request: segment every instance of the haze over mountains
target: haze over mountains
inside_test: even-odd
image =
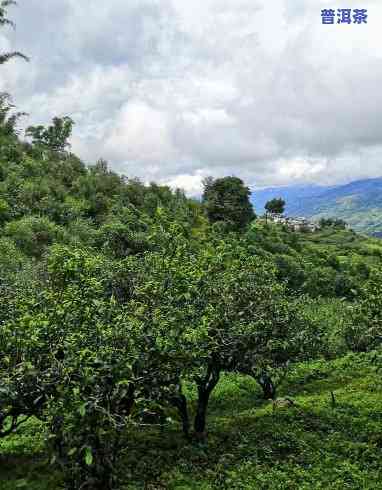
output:
[[[275,197],[282,197],[286,202],[286,214],[290,216],[304,216],[318,220],[323,217],[337,217],[346,220],[352,228],[360,232],[371,234],[382,235],[382,177],[355,181],[347,184],[327,187],[314,185],[277,187],[255,190],[252,195],[252,202],[257,214],[262,214],[267,201]]]

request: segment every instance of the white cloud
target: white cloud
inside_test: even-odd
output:
[[[169,185],[172,189],[183,189],[188,195],[196,197],[200,195],[202,191],[202,187],[203,179],[208,175],[203,175],[203,172],[198,172],[194,175],[179,175],[170,180],[164,181],[163,180],[163,184]]]
[[[155,109],[143,101],[137,100],[131,100],[122,107],[115,120],[115,125],[111,129],[103,148],[106,153],[116,160],[120,161],[124,159],[141,162],[142,165],[160,163],[163,161],[173,160],[177,155],[176,149],[172,146],[170,120],[168,114]]]
[[[2,29],[0,49],[22,49],[32,58],[30,65],[13,62],[1,68],[0,89],[13,93],[18,106],[31,114],[27,124],[47,122],[55,115],[70,114],[76,121],[72,147],[87,161],[105,157],[116,170],[147,180],[156,180],[183,187],[191,194],[198,193],[203,176],[240,175],[251,186],[310,181],[330,183],[381,174],[382,140],[382,93],[382,39],[380,35],[382,7],[377,0],[366,0],[361,7],[369,9],[369,24],[322,26],[320,9],[342,7],[326,0],[277,0],[270,2],[263,0],[148,0],[90,0],[86,2],[71,0],[27,0],[12,12],[18,27],[16,33]],[[346,6],[359,8],[359,1],[349,0]]]

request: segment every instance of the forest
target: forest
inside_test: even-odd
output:
[[[14,107],[10,95],[2,93],[0,102],[0,488],[96,490],[141,489],[381,489],[382,447],[382,241],[355,232],[336,219],[323,221],[320,231],[294,231],[264,218],[265,210],[251,208],[249,188],[239,177],[206,178],[202,200],[189,199],[183,191],[117,174],[103,158],[89,166],[72,152],[69,143],[75,122],[69,117],[54,117],[47,126],[29,126],[24,133],[20,129],[21,112]],[[0,56],[0,64],[24,56],[20,53],[5,53]],[[0,6],[0,24],[7,25],[7,0]]]

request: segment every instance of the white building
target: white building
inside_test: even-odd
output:
[[[320,228],[319,224],[311,221],[304,217],[287,217],[281,214],[273,213],[269,213],[268,217],[273,223],[280,224],[288,226],[291,229],[295,231],[307,230],[313,232],[319,230]]]

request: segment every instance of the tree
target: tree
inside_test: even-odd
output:
[[[344,329],[344,336],[347,346],[352,350],[362,352],[380,348],[382,344],[382,311],[381,307],[382,301],[382,273],[378,270],[373,270],[369,279],[361,290],[358,302],[349,306],[350,317],[351,321],[347,323]]]
[[[9,435],[32,416],[40,418],[49,432],[48,439],[53,461],[61,466],[67,488],[87,488],[111,490],[115,488],[116,472],[115,467],[122,441],[121,434],[132,411],[135,398],[139,396],[139,388],[135,382],[131,366],[138,353],[133,350],[132,336],[123,320],[123,308],[110,296],[107,286],[107,261],[81,250],[55,246],[49,259],[46,283],[39,285],[38,292],[33,291],[22,296],[13,308],[14,301],[5,300],[13,311],[6,315],[4,324],[0,321],[1,330],[0,347],[2,354],[0,361],[0,438]]]
[[[275,198],[271,200],[270,200],[265,204],[265,208],[267,212],[268,213],[283,214],[285,210],[286,201],[281,198]]]
[[[7,18],[7,8],[12,5],[16,5],[16,2],[12,0],[1,0],[0,5],[0,26],[9,25],[14,27],[14,23]],[[16,51],[4,53],[0,53],[0,64],[4,64],[14,58],[21,58],[27,61],[29,60],[25,55],[20,52]]]
[[[57,117],[53,118],[53,123],[46,128],[42,125],[36,126],[31,126],[26,129],[26,136],[32,138],[32,144],[47,148],[56,152],[64,152],[66,148],[70,146],[68,140],[72,133],[74,122],[70,117],[66,116],[61,118]]]
[[[285,254],[276,254],[274,258],[277,269],[277,278],[281,281],[286,283],[287,287],[294,291],[300,292],[303,285],[306,280],[306,274],[303,263],[292,256]]]
[[[132,316],[132,323],[137,324],[145,339],[148,335],[153,341],[150,352],[167,353],[171,368],[166,372],[176,373],[179,369],[179,380],[184,379],[194,384],[197,394],[197,403],[194,421],[194,433],[197,440],[204,440],[206,436],[207,419],[209,400],[223,372],[238,372],[251,375],[258,381],[264,381],[267,372],[284,365],[288,361],[308,352],[307,344],[315,336],[306,334],[307,324],[300,316],[299,311],[287,300],[283,286],[277,283],[273,265],[248,254],[239,241],[221,240],[212,236],[199,246],[191,247],[181,232],[178,225],[174,225],[173,233],[162,251],[129,258],[121,268],[129,279],[130,287],[123,296],[128,297]],[[186,406],[181,416],[184,428],[188,429]],[[182,392],[178,391],[177,401],[181,400]],[[176,399],[176,393],[171,391],[171,398]]]
[[[54,246],[49,257],[46,286],[35,309],[25,316],[19,324],[34,334],[25,336],[25,342],[34,341],[33,355],[42,350],[50,377],[54,382],[54,391],[50,393],[49,403],[44,405],[44,419],[48,428],[52,460],[60,465],[67,488],[91,488],[95,490],[111,490],[119,487],[118,461],[122,449],[128,445],[128,433],[126,429],[140,424],[144,409],[156,408],[171,400],[178,389],[179,375],[178,363],[171,353],[175,350],[173,344],[158,345],[148,330],[142,330],[130,308],[132,294],[128,292],[124,297],[115,295],[114,274],[131,273],[136,269],[129,267],[129,259],[122,263],[113,263],[101,255],[92,254],[87,249]],[[135,279],[139,280],[142,275],[141,261],[135,260],[131,263],[137,265]],[[131,290],[134,286],[132,273],[128,285]],[[9,337],[18,347],[20,340]]]
[[[11,221],[4,226],[4,235],[12,239],[20,250],[28,256],[41,257],[41,256],[48,246],[52,244],[62,232],[62,229],[46,217],[30,216],[24,216],[22,219]]]
[[[31,417],[41,418],[46,401],[53,391],[55,381],[46,370],[47,366],[45,360],[50,354],[51,348],[45,343],[39,341],[38,330],[42,327],[33,311],[36,303],[41,285],[38,276],[38,269],[20,257],[15,264],[6,264],[1,260],[2,273],[0,279],[0,350],[2,354],[0,362],[0,438],[9,436]],[[0,258],[5,251],[12,252],[12,248],[6,246],[3,241],[0,247]],[[12,269],[19,269],[17,274],[12,273]]]
[[[318,298],[319,297],[336,297],[336,281],[337,273],[333,268],[329,267],[309,267],[306,272],[306,280],[303,286],[303,290],[312,297]]]
[[[142,253],[150,248],[148,237],[149,221],[148,217],[141,213],[131,205],[130,207],[114,208],[110,214],[105,224],[100,227],[99,232],[98,244],[116,258],[123,258],[131,254]]]
[[[4,93],[0,93],[0,138],[3,138],[17,135],[16,129],[16,125],[20,117],[26,115],[24,112],[20,112],[12,113],[12,109],[14,109],[14,106],[11,102],[9,94]]]
[[[208,218],[211,223],[224,223],[230,229],[237,231],[244,229],[254,218],[254,213],[252,205],[250,202],[250,189],[246,187],[241,179],[232,176],[217,179],[207,178],[204,182],[204,190],[202,199],[206,212]]]
[[[22,151],[20,143],[18,139],[17,123],[20,118],[26,114],[18,111],[14,111],[14,106],[8,93],[0,93],[0,162],[10,162],[14,163],[19,162],[22,158]],[[0,181],[1,179],[1,170],[0,172]]]
[[[344,220],[337,218],[332,218],[328,217],[330,218],[321,218],[319,222],[320,227],[323,228],[330,227],[338,229],[345,229],[347,228],[347,224]]]
[[[0,93],[0,160],[9,160],[14,162],[20,160],[20,151],[17,144],[17,139],[16,124],[19,118],[26,114],[22,112],[17,112],[13,113],[14,106],[11,104],[9,94],[5,93]],[[12,0],[0,0],[0,26],[9,25],[14,27],[13,22],[7,18],[7,8],[12,5],[16,5],[16,2]],[[14,58],[21,58],[28,61],[28,57],[17,51],[11,51],[13,52],[0,53],[0,65],[5,63]]]

